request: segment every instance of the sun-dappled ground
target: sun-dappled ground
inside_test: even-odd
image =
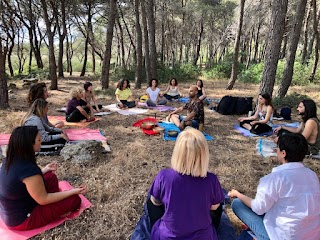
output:
[[[170,167],[170,163],[174,142],[170,141],[164,141],[161,136],[147,136],[139,129],[131,125],[142,118],[154,116],[154,110],[142,115],[125,116],[115,113],[102,117],[101,121],[91,124],[89,128],[99,128],[107,138],[113,152],[102,155],[102,160],[98,160],[86,165],[75,164],[64,160],[59,156],[38,157],[38,164],[43,165],[55,159],[59,164],[57,174],[60,180],[67,180],[74,186],[84,183],[88,186],[89,192],[84,195],[95,205],[86,211],[77,218],[51,230],[38,235],[33,239],[129,239],[134,227],[143,211],[143,204],[150,186],[158,171],[163,168]],[[248,195],[254,197],[259,178],[270,172],[272,168],[278,164],[275,159],[266,158],[256,155],[255,148],[256,139],[246,138],[233,130],[233,126],[239,116],[224,116],[212,111],[205,107],[205,131],[214,137],[215,141],[208,141],[210,153],[210,161],[209,170],[217,174],[222,185],[227,190],[235,188]],[[26,99],[28,88],[22,88],[22,82],[16,81],[17,89],[10,93],[10,110],[0,110],[0,133],[10,133],[13,128],[19,125],[20,119],[29,108]],[[224,90],[227,81],[219,80],[204,82],[208,98],[220,98],[225,95],[258,97],[258,86],[237,83],[234,89],[230,91]],[[65,105],[69,97],[69,90],[74,86],[82,86],[84,79],[74,77],[70,79],[59,80],[59,90],[50,91],[49,106],[49,115],[63,115],[57,109]],[[114,94],[116,83],[111,82],[109,90],[101,91],[97,80],[91,79],[97,91],[98,102],[104,105],[114,103]],[[312,98],[320,105],[319,87],[291,87],[290,91],[305,94]],[[306,159],[304,163],[320,176],[320,161]],[[239,229],[241,224],[231,211],[228,205],[226,210],[233,224]],[[190,83],[180,83],[181,91],[186,95]],[[145,93],[146,83],[141,90],[133,90],[137,96]],[[168,113],[157,112],[157,118],[164,119]],[[293,108],[294,119],[299,121],[299,118]],[[165,89],[167,83],[161,83],[160,88]],[[172,103],[171,106],[179,106],[179,103]]]

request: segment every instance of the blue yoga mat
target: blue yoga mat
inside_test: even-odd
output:
[[[246,129],[241,127],[237,124],[236,124],[233,126],[235,130],[242,134],[244,136],[248,137],[271,136],[273,134],[273,130],[278,127],[280,126],[284,126],[296,128],[299,126],[299,122],[295,122],[291,123],[277,124],[272,125],[272,131],[260,134],[259,135],[251,133],[250,131]]]
[[[175,124],[171,123],[168,123],[162,122],[157,124],[159,125],[159,126],[165,128],[163,136],[164,140],[169,141],[174,141],[178,138],[176,137],[172,137],[168,135],[168,131],[173,130],[178,132],[178,136],[181,131],[180,130]],[[213,137],[209,135],[204,132],[203,133],[207,141],[215,140],[214,139]]]

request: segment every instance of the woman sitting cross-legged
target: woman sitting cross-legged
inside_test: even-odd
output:
[[[121,79],[123,80],[120,80],[117,86],[116,93],[115,91],[116,99],[117,103],[116,106],[121,109],[132,108],[136,106],[137,105],[137,101],[133,100],[132,102],[133,96],[133,94],[130,88],[130,85],[129,80],[125,79]]]
[[[36,126],[41,136],[42,140],[41,151],[45,152],[50,151],[54,151],[57,147],[62,148],[67,141],[69,141],[68,136],[64,133],[62,129],[51,127],[46,124],[43,119],[47,116],[48,108],[48,102],[43,99],[39,98],[34,101],[26,115],[21,119],[21,125],[28,126]]]
[[[84,91],[85,89],[84,97],[85,101],[89,104],[92,104],[92,106],[95,112],[100,112],[101,108],[102,110],[102,105],[97,103],[92,87],[92,83],[90,82],[85,82],[84,85]]]
[[[164,97],[168,100],[170,101],[178,99],[181,97],[182,97],[182,95],[179,88],[177,79],[176,78],[172,78],[169,82],[169,84],[167,88],[164,93]]]
[[[0,216],[4,223],[12,230],[28,230],[44,226],[51,222],[56,220],[73,211],[78,210],[82,201],[78,195],[86,192],[86,187],[82,186],[66,191],[59,191],[57,176],[53,173],[57,168],[57,163],[55,162],[49,164],[40,170],[36,162],[35,152],[39,151],[41,143],[41,136],[36,127],[32,126],[22,126],[13,130],[9,142],[7,153],[7,157],[3,162],[0,169]]]
[[[270,126],[271,124],[273,111],[272,102],[271,96],[267,93],[263,94],[260,94],[258,100],[258,105],[254,115],[252,116],[239,118],[238,121],[240,122],[240,126],[246,129],[255,134],[260,134],[272,131],[272,127]]]
[[[82,99],[84,97],[83,92],[83,90],[79,87],[71,89],[71,95],[72,99],[68,102],[66,109],[66,118],[67,122],[79,122],[83,120],[90,121],[94,121],[95,119],[94,115],[94,111],[91,105]]]
[[[224,195],[217,176],[212,173],[208,172],[209,155],[208,144],[202,132],[188,126],[185,131],[181,132],[178,137],[174,148],[171,160],[171,168],[162,170],[157,175],[149,191],[151,196],[148,205],[148,209],[151,222],[153,225],[150,239],[156,240],[165,239],[204,239],[208,240],[217,239],[215,227],[219,225],[222,209],[221,203],[224,201]],[[156,219],[161,207],[164,207],[164,213],[159,220]]]
[[[162,97],[160,93],[160,89],[158,87],[158,80],[156,79],[151,79],[149,86],[146,90],[146,92],[148,96],[147,105],[153,107],[154,107],[157,105],[164,105],[168,102],[167,101],[166,99],[162,99]]]

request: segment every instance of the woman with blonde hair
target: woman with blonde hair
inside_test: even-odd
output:
[[[208,172],[209,155],[208,144],[203,134],[199,131],[189,127],[178,136],[171,160],[171,168],[162,170],[157,175],[149,191],[151,203],[147,201],[149,212],[152,228],[151,235],[151,239],[155,240],[160,239],[204,239],[208,240],[217,239],[216,231],[213,222],[219,222],[220,216],[218,220],[213,218],[210,212],[218,209],[225,198],[217,176],[212,173]],[[156,206],[164,206],[164,213],[162,217],[154,223],[154,221],[153,213],[158,211]]]
[[[68,102],[66,109],[66,118],[67,122],[79,122],[83,120],[89,121],[93,121],[95,120],[94,115],[94,111],[91,105],[82,99],[84,97],[83,90],[82,88],[78,87],[72,89],[71,90],[70,94],[72,99]]]
[[[21,119],[21,125],[28,126],[36,126],[41,136],[42,141],[41,150],[42,152],[46,152],[55,150],[59,147],[61,149],[68,140],[69,140],[67,136],[62,130],[58,128],[51,127],[42,119],[47,115],[48,109],[48,102],[43,99],[39,98],[34,101],[26,115]]]

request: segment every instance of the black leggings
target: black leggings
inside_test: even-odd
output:
[[[66,142],[67,141],[63,138],[61,138],[47,142],[42,142],[41,145],[40,152],[48,152],[61,150],[64,146]],[[55,135],[60,134],[62,133],[56,132],[51,132],[47,134],[50,135]]]
[[[66,121],[69,122],[81,122],[79,121],[83,120],[87,118],[77,109],[75,109],[71,114],[66,116]],[[90,109],[86,107],[84,109],[87,113],[88,114],[90,113]]]
[[[164,94],[164,96],[167,100],[172,101],[174,99],[179,99],[180,97],[180,95],[170,96],[172,95]]]
[[[253,125],[252,126],[250,130],[250,132],[256,134],[260,134],[272,131],[272,127],[268,126],[270,125],[258,123]],[[249,124],[253,121],[255,120],[245,120],[241,122],[240,121],[240,126],[244,128],[246,127],[242,126],[245,124]]]
[[[163,205],[157,206],[154,205],[149,198],[147,201],[147,206],[150,220],[151,228],[157,220],[161,218],[164,214],[165,210]],[[220,206],[215,210],[210,210],[210,215],[212,220],[212,224],[213,224],[216,230],[218,229],[221,217],[223,211],[222,204],[220,204]]]
[[[120,100],[122,104],[128,107],[128,108],[132,108],[136,106],[136,105],[135,101]]]

